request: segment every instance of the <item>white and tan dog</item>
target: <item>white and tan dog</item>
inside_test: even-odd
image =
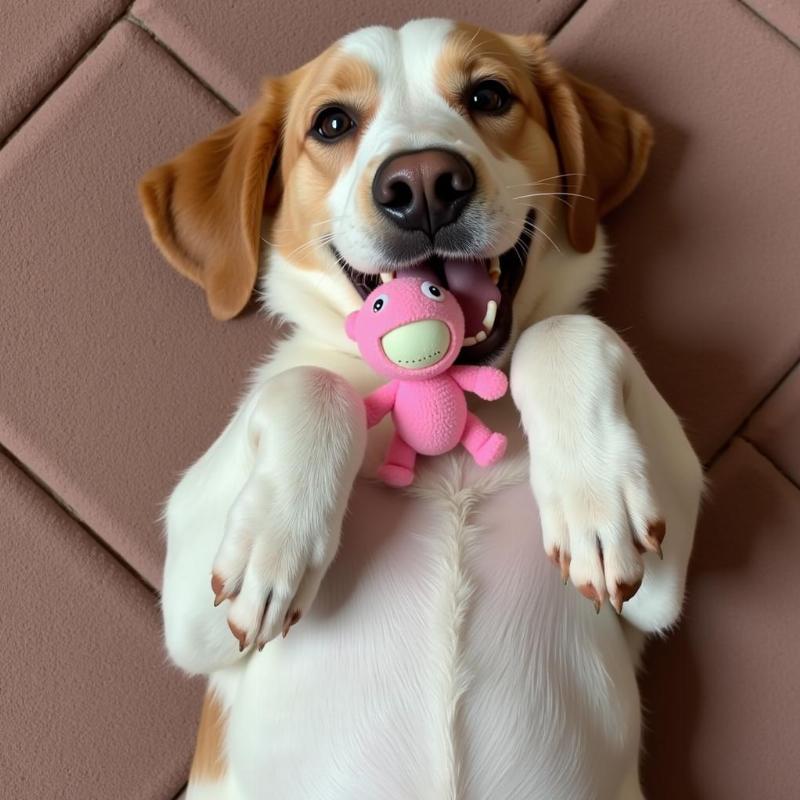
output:
[[[291,324],[291,331],[257,372],[233,419],[204,456],[188,470],[170,498],[166,514],[168,545],[163,600],[167,648],[180,668],[210,676],[189,791],[189,798],[299,800],[631,800],[642,797],[637,774],[641,722],[635,670],[645,634],[666,630],[679,616],[702,485],[701,468],[677,420],[626,345],[603,322],[581,313],[582,303],[603,278],[606,260],[599,218],[631,193],[645,169],[652,133],[644,118],[554,65],[540,36],[505,36],[442,20],[423,20],[396,30],[372,28],[355,32],[291,75],[266,81],[259,102],[225,128],[146,176],[139,190],[153,237],[173,266],[204,287],[213,315],[230,319],[246,305],[259,278],[266,308]],[[413,266],[450,286],[465,310],[469,340],[460,360],[510,366],[512,398],[479,411],[513,440],[501,465],[481,471],[458,452],[427,462],[410,491],[391,490],[368,479],[387,444],[387,424],[366,435],[361,396],[378,383],[344,333],[343,319],[372,287]]]

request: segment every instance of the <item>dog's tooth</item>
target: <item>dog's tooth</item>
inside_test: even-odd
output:
[[[478,343],[478,339],[475,337],[466,337],[463,342],[463,346],[468,346],[466,347],[472,346]]]
[[[477,342],[481,342],[485,340],[487,337],[487,335],[485,331],[481,331],[476,334],[475,338]]]
[[[490,300],[487,304],[486,313],[482,323],[485,330],[489,334],[492,330],[495,322],[497,310],[497,302],[494,300]]]
[[[380,278],[382,283],[387,283],[394,279],[396,273],[392,272],[380,272]]]
[[[501,273],[501,269],[499,263],[499,258],[493,259],[489,268],[489,277],[496,286],[498,284]]]

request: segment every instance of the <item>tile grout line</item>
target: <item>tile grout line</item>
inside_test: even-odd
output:
[[[5,456],[13,466],[17,469],[35,485],[88,536],[130,574],[157,598],[158,592],[151,582],[147,579],[128,561],[85,522],[72,507],[51,488],[46,482],[4,445],[0,442],[0,456]]]
[[[784,373],[780,375],[776,381],[771,387],[751,408],[745,415],[740,423],[727,438],[713,453],[706,461],[704,465],[707,472],[712,467],[737,436],[748,441],[744,435],[744,431],[750,421],[764,406],[779,389],[784,383],[789,376],[800,364],[800,358],[797,358]]]
[[[547,35],[547,40],[548,44],[567,27],[586,4],[587,4],[588,0],[580,0],[576,6],[570,10],[561,23],[557,25],[551,33]]]
[[[755,17],[765,25],[776,33],[787,42],[796,50],[800,50],[800,46],[786,33],[764,16],[746,0],[739,0],[740,4]]]
[[[149,36],[154,43],[173,59],[180,68],[188,74],[232,113],[238,115],[242,112],[233,104],[229,101],[204,79],[163,40],[148,27],[144,21],[134,15],[129,10],[124,14],[124,19],[136,26]]]
[[[86,60],[102,42],[115,26],[124,18],[134,4],[135,0],[131,1],[90,44],[68,68],[64,74],[52,85],[32,108],[25,114],[0,143],[0,151],[22,130],[31,119],[50,99],[55,93],[75,72]]]
[[[765,461],[788,482],[791,486],[800,491],[800,485],[772,458],[762,450],[758,444],[743,434],[740,434],[739,438],[748,445]]]

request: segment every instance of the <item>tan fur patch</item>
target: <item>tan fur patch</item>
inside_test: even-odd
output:
[[[361,136],[375,114],[378,102],[378,80],[371,67],[356,57],[343,54],[334,46],[305,67],[303,78],[297,86],[288,110],[281,167],[284,189],[282,201],[270,232],[271,238],[282,255],[300,267],[312,269],[319,265],[319,248],[330,228],[326,200],[338,177],[349,165],[354,157]],[[318,111],[328,105],[339,106],[353,113],[358,122],[355,131],[338,142],[321,142],[308,135]]]
[[[227,721],[226,715],[221,704],[209,688],[205,693],[197,736],[195,752],[190,772],[190,782],[199,782],[212,783],[221,780],[227,772],[227,764],[224,749]]]

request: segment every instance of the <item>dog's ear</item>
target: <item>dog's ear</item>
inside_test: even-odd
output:
[[[259,267],[261,223],[268,177],[280,144],[287,92],[284,80],[279,78],[266,81],[256,104],[223,128],[192,146],[172,160],[151,170],[139,183],[139,197],[154,241],[171,265],[184,275],[204,288],[211,313],[217,319],[226,320],[236,316],[246,305],[254,289]]]
[[[637,186],[646,168],[653,139],[652,127],[643,115],[626,107],[606,92],[565,72],[554,63],[541,36],[518,37],[534,83],[547,109],[559,154],[566,200],[570,206],[567,218],[567,232],[572,246],[579,252],[589,252],[594,245],[597,222],[623,201]]]

